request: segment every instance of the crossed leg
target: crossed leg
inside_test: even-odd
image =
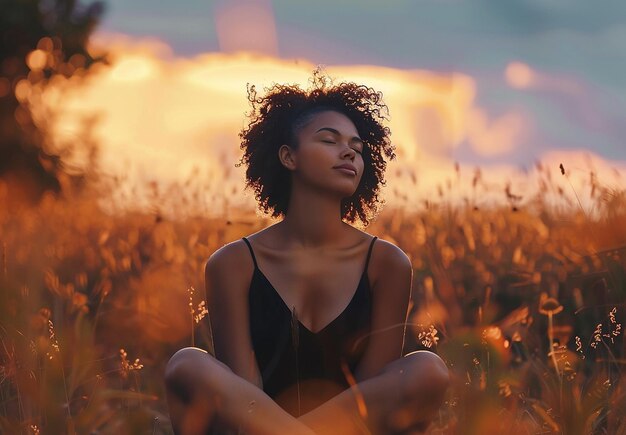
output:
[[[168,363],[165,376],[168,406],[173,427],[176,433],[181,435],[236,434],[240,430],[249,435],[272,435],[284,433],[296,435],[359,435],[364,434],[387,435],[425,429],[441,404],[448,384],[447,368],[441,359],[431,352],[419,351],[411,353],[388,364],[378,375],[362,381],[297,419],[286,412],[258,387],[236,375],[225,365],[201,349],[185,348],[177,352]],[[362,400],[367,412],[359,411],[358,400]]]

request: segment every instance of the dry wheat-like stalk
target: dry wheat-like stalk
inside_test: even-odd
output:
[[[52,320],[48,319],[48,329],[49,335],[50,345],[54,351],[54,352],[59,353],[60,349],[58,341],[56,338],[54,327]],[[51,360],[53,359],[53,353],[49,351],[48,351],[46,355],[47,355],[48,359]]]
[[[142,369],[144,365],[140,363],[140,359],[136,358],[132,364],[128,359],[128,355],[124,348],[120,348],[120,357],[121,361],[120,366],[121,366],[120,373],[124,379],[128,378],[130,371],[138,371]]]
[[[430,324],[427,328],[419,332],[417,338],[422,345],[430,349],[434,346],[436,347],[438,340],[439,342],[438,332],[434,325]],[[421,326],[423,325],[418,325]]]
[[[194,303],[193,296],[195,292],[195,288],[191,286],[187,289],[188,293],[189,300],[188,304],[191,322],[190,323],[191,343],[192,347],[195,346],[194,325],[199,323],[203,318],[209,314],[208,310],[206,306],[206,301],[203,300],[198,303],[197,307],[194,308]]]

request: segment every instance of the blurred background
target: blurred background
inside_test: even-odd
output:
[[[621,331],[625,294],[626,208],[626,3],[612,0],[597,4],[582,1],[394,0],[387,1],[187,0],[183,2],[40,0],[7,0],[0,2],[0,241],[3,253],[0,304],[0,433],[170,433],[163,393],[162,371],[169,354],[190,343],[211,350],[210,325],[204,308],[203,263],[216,248],[273,222],[255,211],[254,197],[244,189],[238,135],[247,120],[246,84],[262,88],[279,82],[306,85],[318,65],[338,81],[355,81],[381,90],[389,107],[389,123],[398,158],[388,164],[385,208],[366,231],[395,242],[411,256],[415,273],[409,349],[430,348],[444,357],[455,374],[455,385],[431,433],[626,433],[622,371],[624,346]]]
[[[233,168],[239,156],[237,133],[245,122],[247,82],[260,88],[276,83],[306,83],[313,69],[320,64],[336,79],[362,82],[382,91],[390,109],[390,125],[399,157],[390,167],[388,201],[404,200],[409,207],[448,182],[456,163],[465,182],[457,191],[460,197],[479,166],[485,180],[510,183],[515,194],[527,194],[536,183],[538,161],[555,171],[562,162],[579,188],[592,170],[601,181],[624,186],[622,174],[626,166],[625,128],[621,115],[626,111],[625,15],[623,2],[607,2],[600,8],[585,3],[517,1],[504,5],[489,1],[467,2],[444,1],[340,2],[315,3],[260,0],[188,1],[181,3],[113,0],[106,3],[75,5],[65,18],[55,12],[56,23],[45,12],[58,2],[48,0],[37,7],[41,28],[18,44],[15,33],[26,28],[6,30],[5,76],[1,90],[11,102],[7,117],[17,109],[17,101],[27,106],[36,128],[47,132],[45,150],[78,172],[96,168],[105,174],[123,179],[115,192],[145,199],[148,183],[169,184],[193,179],[211,199],[206,212],[241,188],[242,170]],[[43,36],[61,26],[74,26],[63,31],[76,41],[57,47]],[[3,158],[2,172],[9,172],[15,157]],[[250,196],[235,195],[234,200],[253,207]],[[89,79],[71,80],[84,70],[89,70]],[[64,58],[54,59],[55,50],[62,50]],[[11,69],[14,61],[20,63],[18,70]]]

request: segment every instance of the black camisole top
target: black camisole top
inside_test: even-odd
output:
[[[249,309],[250,331],[255,358],[261,374],[264,391],[289,413],[297,417],[317,407],[350,386],[350,380],[368,345],[372,312],[371,291],[367,273],[367,268],[376,236],[371,241],[361,278],[350,302],[341,314],[318,332],[312,332],[300,322],[259,268],[250,242],[244,236],[243,240],[248,245],[254,264],[254,270],[249,290]]]

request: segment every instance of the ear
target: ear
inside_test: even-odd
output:
[[[297,165],[296,164],[296,157],[295,153],[293,149],[287,145],[282,145],[278,151],[278,156],[280,161],[287,169],[291,170],[295,170]]]

